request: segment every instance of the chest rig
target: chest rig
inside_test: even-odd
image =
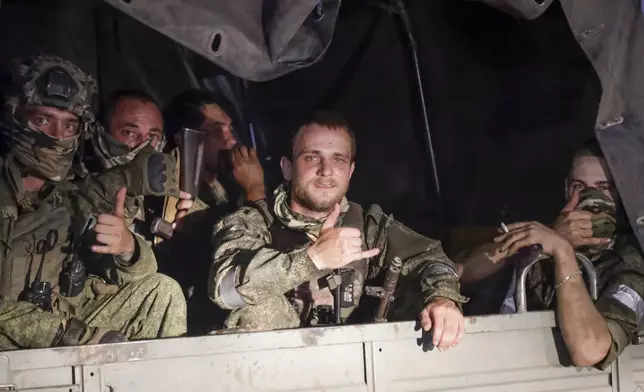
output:
[[[335,270],[330,274],[315,281],[304,283],[285,295],[301,318],[302,326],[333,325],[340,325],[345,323],[354,316],[354,311],[358,306],[364,290],[364,285],[367,274],[369,260],[364,259],[355,261],[342,268]],[[280,220],[276,219],[268,204],[262,203],[253,206],[261,213],[265,220],[271,236],[271,243],[266,246],[284,253],[290,252],[307,246],[311,241],[305,232],[293,230],[285,226]],[[349,207],[342,220],[340,227],[349,227],[364,231],[364,219],[362,206],[354,203],[349,203]],[[330,292],[333,297],[333,304],[317,304],[313,297],[319,292]]]

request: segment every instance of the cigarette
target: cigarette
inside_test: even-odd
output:
[[[501,222],[501,227],[504,232],[504,233],[508,233],[509,231],[509,230],[505,223]]]

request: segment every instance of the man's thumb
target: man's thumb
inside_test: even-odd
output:
[[[340,207],[338,203],[336,203],[333,208],[333,209],[326,219],[324,223],[322,224],[321,231],[329,229],[334,227],[336,223],[340,213]]]
[[[569,212],[574,211],[577,206],[579,202],[579,196],[580,192],[578,190],[574,190],[572,194],[569,201],[563,209],[562,212]]]
[[[119,190],[119,191],[116,196],[116,200],[113,213],[116,217],[123,218],[125,214],[125,203],[127,194],[127,189],[123,187]]]

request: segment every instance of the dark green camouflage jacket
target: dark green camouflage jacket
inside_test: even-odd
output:
[[[34,280],[41,261],[43,265],[42,281],[50,282],[55,294],[59,292],[59,277],[70,248],[71,237],[78,232],[76,228],[83,225],[91,214],[110,213],[113,204],[98,195],[109,185],[109,181],[87,177],[79,187],[66,180],[46,184],[38,194],[21,193],[21,174],[12,162],[0,160],[0,335],[23,340],[15,343],[22,347],[48,347],[54,337],[38,333],[31,334],[26,332],[28,326],[38,325],[40,310],[30,303],[17,300],[21,292]],[[98,255],[83,251],[82,259],[90,273],[102,278],[108,284],[121,285],[143,277],[156,271],[156,262],[151,249],[141,238],[136,236],[136,250],[131,260],[126,262],[117,257]],[[44,241],[49,234],[51,247]]]
[[[264,299],[286,294],[304,283],[328,276],[333,271],[327,270],[319,271],[305,251],[310,242],[289,252],[282,252],[271,247],[271,232],[265,217],[267,208],[243,207],[218,223],[215,227],[213,237],[214,255],[208,283],[209,297],[223,309],[240,309],[248,305],[261,304]],[[416,233],[384,213],[376,204],[366,211],[352,202],[350,207],[360,211],[364,244],[367,249],[380,248],[380,255],[366,261],[366,272],[354,286],[358,292],[353,293],[357,304],[366,283],[373,282],[381,284],[388,263],[395,257],[400,257],[404,262],[395,296],[396,300],[389,314],[391,320],[414,319],[426,304],[439,296],[453,301],[459,306],[467,300],[460,293],[460,288],[454,265],[444,253],[439,241],[430,239]]]

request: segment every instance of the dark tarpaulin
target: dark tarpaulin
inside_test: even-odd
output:
[[[259,81],[272,79],[299,68],[312,64],[321,57],[331,40],[339,7],[340,0],[184,0],[179,2],[175,0],[106,0],[106,2],[194,51],[233,74],[246,80]]]
[[[419,46],[420,62],[437,159],[447,226],[496,225],[501,221],[532,219],[550,222],[563,205],[563,183],[572,150],[592,134],[600,88],[591,67],[572,36],[560,7],[552,7],[544,16],[532,22],[518,21],[480,4],[462,0],[412,0],[407,2]],[[258,129],[257,141],[265,155],[273,158],[264,164],[275,179],[279,176],[278,157],[295,126],[315,109],[336,109],[351,121],[358,141],[358,161],[349,193],[350,198],[361,203],[378,203],[402,221],[426,234],[436,229],[437,212],[407,43],[397,16],[361,1],[350,1],[342,5],[331,43],[319,62],[270,81],[249,83],[243,98],[246,114]],[[3,1],[0,13],[0,60],[44,50],[67,57],[98,77],[103,97],[115,90],[125,88],[145,89],[163,103],[192,84],[180,55],[184,55],[199,81],[228,74],[197,54],[182,52],[172,40],[100,1],[74,0]]]

